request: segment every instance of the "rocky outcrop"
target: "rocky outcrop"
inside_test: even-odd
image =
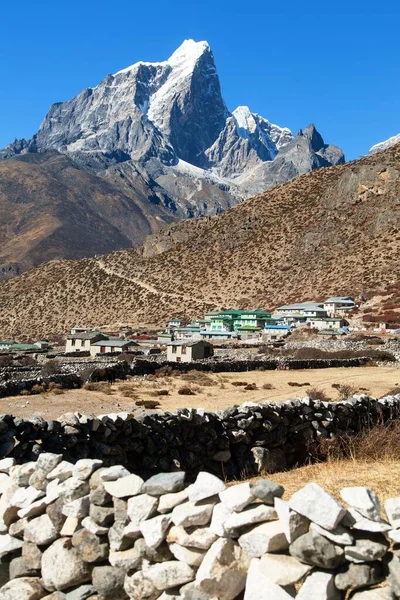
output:
[[[82,459],[74,465],[64,461],[59,454],[42,453],[37,461],[20,466],[8,458],[0,461],[0,549],[1,563],[0,600],[82,600],[89,598],[107,600],[258,600],[318,599],[341,600],[351,593],[354,600],[389,600],[399,595],[399,564],[397,544],[400,538],[399,498],[385,501],[386,521],[376,494],[367,487],[342,488],[340,502],[315,483],[310,483],[283,500],[284,488],[267,479],[241,483],[229,487],[220,479],[203,470],[189,486],[185,472],[159,473],[146,480],[120,466],[105,468],[100,460]]]

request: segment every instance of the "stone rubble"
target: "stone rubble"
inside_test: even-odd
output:
[[[382,514],[376,494],[368,488],[346,488],[340,493],[346,505],[341,504],[317,484],[310,483],[286,500],[281,486],[265,479],[228,486],[212,473],[200,472],[192,485],[182,471],[160,473],[146,480],[120,465],[105,467],[99,459],[80,459],[75,465],[66,461],[58,453],[41,453],[38,461],[17,465],[13,459],[0,460],[0,506],[3,524],[0,530],[0,600],[198,600],[337,600],[344,600],[350,593],[353,600],[391,600],[400,596],[400,497],[387,500]],[[34,473],[39,473],[40,490],[31,485]]]

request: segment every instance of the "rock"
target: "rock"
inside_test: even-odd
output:
[[[90,584],[84,584],[65,594],[65,600],[85,600],[90,597],[94,595],[95,591],[94,587]]]
[[[146,481],[143,487],[143,492],[152,496],[162,496],[163,494],[180,492],[183,489],[185,481],[185,472],[172,472],[170,473],[158,473]]]
[[[175,525],[185,527],[199,526],[208,525],[211,519],[214,507],[214,504],[196,504],[192,502],[186,502],[186,503],[176,506],[171,513],[171,520]]]
[[[190,566],[178,561],[169,561],[152,565],[146,569],[145,574],[151,581],[157,590],[162,591],[170,589],[184,584],[194,580],[196,574]]]
[[[311,523],[310,529],[321,535],[325,537],[334,543],[338,545],[348,546],[353,544],[354,539],[349,530],[342,526],[343,525],[338,525],[336,529],[332,531],[325,530],[325,529],[314,523]]]
[[[24,542],[22,548],[22,556],[27,566],[32,569],[40,569],[41,565],[42,552],[37,545],[30,542]]]
[[[48,503],[50,503],[57,499],[57,498],[62,497],[64,503],[72,501],[87,495],[89,494],[89,484],[85,481],[70,477],[58,485],[53,489],[49,490],[50,485],[47,488],[47,493],[46,498]]]
[[[67,517],[60,532],[60,536],[65,537],[63,536],[67,536],[70,537],[74,535],[74,533],[80,529],[80,520],[76,518],[72,517]]]
[[[139,571],[130,576],[126,575],[124,582],[124,589],[131,600],[157,600],[161,594],[156,590],[155,586],[147,573],[143,573],[142,571]]]
[[[108,505],[112,500],[112,496],[105,490],[103,482],[96,487],[92,489],[89,495],[91,504],[99,506],[103,506]]]
[[[6,555],[22,548],[23,542],[19,539],[13,537],[8,534],[2,534],[0,537],[0,557],[6,556]]]
[[[381,517],[380,504],[377,496],[372,490],[366,487],[347,487],[342,489],[340,493],[343,500],[347,503],[365,518],[375,521],[380,521]]]
[[[240,546],[247,552],[250,557],[259,557],[269,552],[279,552],[288,548],[288,542],[283,530],[282,524],[278,521],[274,521],[272,522],[264,523],[255,527],[247,533],[240,536],[238,541]]]
[[[205,550],[201,550],[197,548],[190,548],[180,545],[176,543],[169,544],[169,548],[174,557],[178,560],[193,567],[199,567],[201,563],[206,552]]]
[[[126,572],[134,569],[140,569],[142,562],[142,557],[136,548],[132,548],[122,551],[110,551],[108,560],[112,566],[123,568]]]
[[[225,484],[217,477],[207,472],[202,471],[198,475],[194,484],[190,487],[189,494],[189,498],[190,502],[195,503],[213,497],[226,489]]]
[[[260,567],[260,560],[254,557],[251,561],[247,576],[244,600],[292,600],[292,596],[287,593],[284,589],[270,579]]]
[[[361,531],[365,531],[373,533],[384,533],[388,532],[392,528],[389,524],[382,520],[378,521],[368,519],[362,516],[359,512],[352,508],[350,508],[343,522],[344,525],[349,526],[353,528]]]
[[[121,477],[115,480],[110,481],[105,479],[104,484],[105,490],[112,496],[119,498],[124,498],[130,496],[134,496],[140,493],[142,489],[143,483],[143,479],[136,475],[132,474],[125,477]]]
[[[50,591],[57,590],[61,590],[90,581],[90,567],[83,561],[78,552],[72,545],[70,539],[57,539],[51,546],[44,551],[42,558],[42,576],[44,587]]]
[[[8,475],[4,473],[0,473],[0,489],[2,494],[8,489],[14,485],[15,485],[13,481]],[[16,487],[16,491],[20,488]]]
[[[75,478],[83,480],[89,479],[92,473],[101,467],[103,463],[101,460],[95,459],[79,459],[76,463],[73,468],[72,474]]]
[[[176,543],[182,546],[204,550],[209,549],[212,544],[216,541],[217,537],[211,530],[210,528],[194,528],[192,532],[188,533],[183,527],[173,526],[169,529],[167,536],[167,543]]]
[[[166,537],[166,533],[171,521],[171,517],[168,515],[161,515],[145,521],[141,522],[139,527],[142,534],[145,540],[147,546],[151,549],[155,549],[164,541]]]
[[[394,598],[391,592],[391,589],[387,587],[383,588],[376,588],[355,593],[351,596],[351,600],[393,600]]]
[[[142,558],[146,559],[151,562],[163,562],[173,560],[173,556],[169,549],[167,542],[163,542],[155,549],[147,547],[145,540],[142,538],[135,540],[134,547]]]
[[[68,517],[72,517],[82,519],[88,516],[89,512],[90,504],[89,499],[89,495],[87,495],[67,503],[63,506],[62,510],[62,514]]]
[[[114,497],[113,499],[114,515],[115,520],[128,520],[128,516],[127,512],[128,502],[125,500],[118,498]]]
[[[100,595],[112,597],[123,589],[125,577],[125,572],[122,568],[111,566],[96,566],[92,572],[92,582],[95,589]]]
[[[127,513],[130,519],[134,524],[139,525],[143,521],[154,515],[157,510],[158,502],[158,498],[153,497],[147,494],[141,494],[131,498],[129,498],[127,506]]]
[[[332,569],[337,567],[344,561],[344,552],[343,548],[334,544],[324,537],[313,531],[311,531],[296,539],[289,547],[290,554],[302,562],[306,564],[328,569]]]
[[[337,590],[335,586],[335,574],[316,570],[307,576],[296,597],[296,600],[341,600],[341,595]]]
[[[40,575],[37,570],[38,569],[33,569],[27,565],[23,557],[16,557],[16,558],[12,559],[9,565],[9,576],[10,580],[22,577],[34,577]]]
[[[281,498],[284,492],[284,488],[280,485],[268,480],[264,479],[260,479],[253,483],[250,484],[250,488],[252,495],[256,498],[261,500],[264,504],[272,506],[274,505],[274,498]]]
[[[82,521],[82,526],[88,531],[93,534],[98,535],[105,535],[109,532],[107,527],[103,527],[99,525],[90,517],[85,517]]]
[[[125,537],[135,540],[141,537],[140,525],[134,524],[136,523],[129,522],[124,529],[123,533]]]
[[[25,528],[24,537],[24,541],[31,542],[38,545],[48,545],[58,538],[58,533],[52,521],[48,515],[45,514],[31,520]]]
[[[389,571],[389,576],[388,574],[387,580],[391,587],[395,596],[398,597],[400,596],[400,559],[395,553],[388,558],[387,563]]]
[[[100,474],[100,479],[105,482],[115,481],[120,478],[124,478],[130,475],[130,473],[127,469],[120,465],[112,466],[108,468],[103,469]]]
[[[4,458],[0,460],[0,473],[4,473],[8,474],[12,466],[13,467],[16,463],[16,462],[14,458],[8,457],[9,458]]]
[[[57,467],[61,463],[62,459],[62,454],[46,453],[39,454],[39,456],[36,462],[36,469],[43,471],[47,475]]]
[[[256,464],[258,468],[258,473],[273,473],[285,470],[287,466],[285,454],[280,448],[266,448],[255,446],[251,450]]]
[[[18,539],[23,539],[24,535],[24,531],[26,526],[29,522],[27,518],[21,518],[23,519],[19,519],[13,523],[8,527],[8,533],[13,537],[20,538]]]
[[[392,530],[387,533],[388,538],[397,544],[399,544],[400,542],[400,530],[398,529],[394,530]]]
[[[196,576],[196,582],[202,591],[221,600],[233,600],[244,589],[249,562],[249,558],[236,543],[230,540],[218,539],[209,549],[203,559]]]
[[[243,509],[254,501],[254,497],[251,491],[249,483],[243,483],[241,484],[232,486],[219,493],[220,501],[226,506],[233,511],[238,512],[243,510]]]
[[[21,508],[18,512],[18,517],[21,519],[25,518],[29,518],[40,515],[46,511],[47,505],[45,498],[41,498],[34,502],[25,508]]]
[[[114,510],[112,507],[108,507],[98,506],[92,504],[90,505],[89,514],[90,518],[95,521],[98,525],[107,527],[113,523],[114,519]]]
[[[0,590],[0,600],[41,600],[46,594],[46,592],[42,586],[38,577],[23,577],[7,582]]]
[[[47,478],[47,474],[43,470],[37,469],[31,476],[29,479],[29,486],[31,486],[39,490],[45,491],[49,482],[48,482]]]
[[[10,506],[16,506],[19,508],[25,508],[29,506],[37,500],[45,496],[44,492],[33,487],[28,487],[24,488],[20,488],[15,492],[10,500]]]
[[[66,461],[61,461],[55,468],[48,473],[47,479],[51,481],[57,478],[61,483],[72,476],[73,469],[73,465]]]
[[[389,544],[382,534],[358,534],[354,543],[354,544],[345,548],[345,558],[352,562],[367,562],[377,560],[383,556],[389,548]]]
[[[335,579],[335,584],[337,589],[344,591],[356,589],[373,585],[381,582],[384,578],[382,566],[378,561],[370,564],[357,564],[351,563],[342,568],[339,573],[336,574]]]
[[[109,528],[108,535],[110,550],[115,551],[121,551],[126,549],[131,546],[131,538],[125,537],[124,530],[127,522],[127,518],[123,520],[116,520],[113,525]]]
[[[9,571],[9,564],[6,562],[0,562],[0,588],[4,585],[10,580]]]
[[[171,493],[162,495],[159,499],[158,507],[157,509],[159,513],[163,514],[169,512],[174,508],[184,502],[188,499],[188,493],[187,488],[177,493]]]
[[[73,546],[86,563],[91,563],[99,562],[107,559],[109,552],[108,544],[103,541],[97,536],[89,532],[85,529],[80,529],[73,534],[71,541]]]
[[[260,571],[273,582],[281,586],[287,586],[295,584],[306,575],[309,573],[312,567],[300,562],[295,558],[291,556],[280,554],[269,554],[267,553],[261,557],[259,565]]]
[[[239,529],[255,524],[273,520],[277,518],[277,513],[273,507],[262,504],[254,504],[256,505],[251,505],[246,509],[239,513],[234,512],[228,516],[223,525],[223,529],[228,537],[235,537]]]
[[[9,475],[14,482],[19,486],[27,487],[29,484],[29,479],[31,475],[35,472],[36,468],[36,462],[31,461],[22,465],[15,465],[9,469]]]
[[[335,499],[316,483],[313,482],[308,484],[295,493],[289,501],[289,507],[300,514],[324,528],[328,530],[334,530],[346,514],[345,510]]]
[[[389,499],[385,501],[385,510],[389,521],[393,529],[400,528],[400,497]]]
[[[220,537],[225,537],[225,523],[228,518],[233,514],[233,511],[225,505],[219,502],[214,508],[210,525],[210,530],[216,535]]]
[[[59,498],[52,504],[46,507],[46,513],[52,521],[53,525],[58,532],[60,532],[67,518],[62,514],[63,504],[63,498]]]
[[[294,540],[308,532],[310,524],[309,519],[290,509],[289,503],[279,498],[275,498],[274,504],[276,512],[283,527],[283,529],[289,543],[292,543]]]

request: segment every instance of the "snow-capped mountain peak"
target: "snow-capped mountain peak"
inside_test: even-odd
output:
[[[237,132],[240,137],[247,139],[250,133],[254,133],[257,127],[257,125],[253,114],[247,106],[239,106],[231,113],[235,121],[236,125]]]
[[[398,135],[393,136],[382,142],[376,144],[371,147],[369,151],[369,154],[373,154],[384,151],[385,150],[399,143],[400,143],[400,134],[396,134]]]
[[[177,48],[166,62],[173,67],[177,66],[181,67],[185,63],[195,64],[200,57],[204,52],[211,51],[209,44],[205,41],[196,42],[192,39],[187,39]]]

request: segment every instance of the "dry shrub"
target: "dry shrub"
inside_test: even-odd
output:
[[[248,385],[248,382],[240,381],[235,381],[231,383],[234,386],[239,387],[243,386],[243,387]]]
[[[99,392],[109,395],[112,393],[111,384],[110,384],[106,382],[90,382],[83,385],[84,390]]]
[[[48,385],[48,391],[54,394],[55,395],[61,395],[65,393],[65,391],[60,383],[52,382],[51,381]]]
[[[192,388],[191,388],[187,386],[184,386],[178,389],[178,394],[181,395],[195,395],[195,393]]]
[[[134,399],[133,400],[138,398],[138,392],[134,389],[129,389],[129,388],[122,391],[121,392],[122,396],[132,399]]]
[[[136,406],[143,407],[147,409],[155,409],[159,407],[160,405],[160,403],[158,401],[154,400],[137,400],[135,403]]]
[[[313,400],[317,400],[329,402],[331,401],[331,398],[322,390],[315,387],[311,387],[313,388],[309,388],[306,392],[309,398]]]
[[[275,385],[274,387],[271,383],[264,383],[262,387],[262,389],[266,390],[270,390],[275,389]]]
[[[61,369],[61,367],[59,361],[55,360],[49,360],[48,362],[44,364],[41,370],[41,373],[43,377],[47,377],[60,373]]]
[[[179,370],[175,369],[171,366],[167,365],[159,368],[155,370],[154,376],[157,377],[177,376],[181,374]]]
[[[340,384],[335,386],[338,391],[340,400],[344,401],[356,394],[358,390],[353,386],[350,384]]]
[[[242,389],[250,391],[256,390],[258,389],[256,383],[249,383]]]
[[[400,422],[395,420],[389,423],[376,425],[353,436],[346,435],[338,437],[334,440],[327,440],[321,441],[321,448],[327,458],[334,460],[349,460],[374,462],[383,461],[400,461]]]
[[[181,375],[181,380],[193,382],[203,387],[215,386],[217,384],[210,376],[203,372],[195,370],[192,370],[188,372]]]
[[[40,394],[46,392],[46,386],[43,384],[35,384],[31,389],[31,394],[36,395],[36,394]]]
[[[396,385],[396,387],[390,389],[385,395],[399,395],[400,393],[400,386]]]
[[[308,382],[301,383],[297,382],[288,382],[288,385],[292,387],[299,387],[308,386],[311,384]]]
[[[165,389],[159,389],[161,390],[156,390],[148,392],[149,395],[157,397],[158,396],[165,396],[169,395],[169,391]]]

